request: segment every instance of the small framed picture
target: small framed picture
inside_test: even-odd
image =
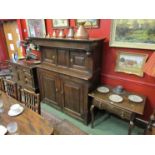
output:
[[[28,32],[28,36],[31,37],[45,37],[46,36],[46,32],[45,23],[44,19],[27,19],[26,21]]]
[[[115,71],[118,72],[122,72],[130,74],[134,74],[138,76],[143,77],[143,68],[146,61],[148,57],[148,54],[135,53],[125,52],[118,52],[116,62]]]
[[[87,28],[99,28],[99,19],[76,19],[75,22],[76,22],[76,26],[79,26],[79,23],[84,22],[85,22],[84,27]]]
[[[60,29],[67,28],[69,27],[69,20],[67,19],[55,19],[51,20],[53,21],[53,28],[58,29],[56,28]]]

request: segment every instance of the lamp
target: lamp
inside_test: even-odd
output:
[[[153,77],[155,77],[155,52],[150,56],[149,60],[145,63],[143,70],[145,73]]]

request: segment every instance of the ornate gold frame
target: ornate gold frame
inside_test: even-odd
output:
[[[155,44],[148,42],[148,40],[146,40],[146,43],[142,43],[137,41],[138,42],[134,41],[135,42],[127,42],[127,41],[125,42],[116,40],[116,31],[117,23],[119,19],[114,19],[116,20],[112,20],[111,28],[110,41],[110,46],[113,47],[122,47],[133,48],[142,49],[146,49],[155,50]],[[123,20],[127,20],[129,19],[125,19]],[[151,22],[151,19],[147,19],[150,20]],[[136,38],[134,39],[136,40]],[[151,32],[151,29],[150,30]],[[150,36],[151,38],[151,35]]]
[[[148,57],[148,54],[135,53],[125,52],[119,51],[117,54],[116,64],[115,69],[116,72],[122,72],[130,74],[133,74],[138,76],[143,77],[143,67]]]

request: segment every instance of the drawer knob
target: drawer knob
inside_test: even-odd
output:
[[[124,112],[122,112],[121,115],[121,117],[124,117]]]
[[[73,62],[73,58],[72,59],[71,57],[70,62]]]
[[[52,56],[52,59],[55,59],[55,56]]]
[[[86,55],[89,56],[92,54],[90,52],[86,52]]]
[[[26,84],[28,81],[28,79],[26,77],[25,80]]]

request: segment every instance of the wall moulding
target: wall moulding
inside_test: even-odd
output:
[[[140,81],[131,79],[128,79],[124,77],[125,78],[117,76],[109,74],[101,74],[101,79],[109,78],[112,79],[123,81],[128,82],[132,82],[139,85],[142,85],[150,87],[155,87],[155,84],[154,84],[147,82]]]

